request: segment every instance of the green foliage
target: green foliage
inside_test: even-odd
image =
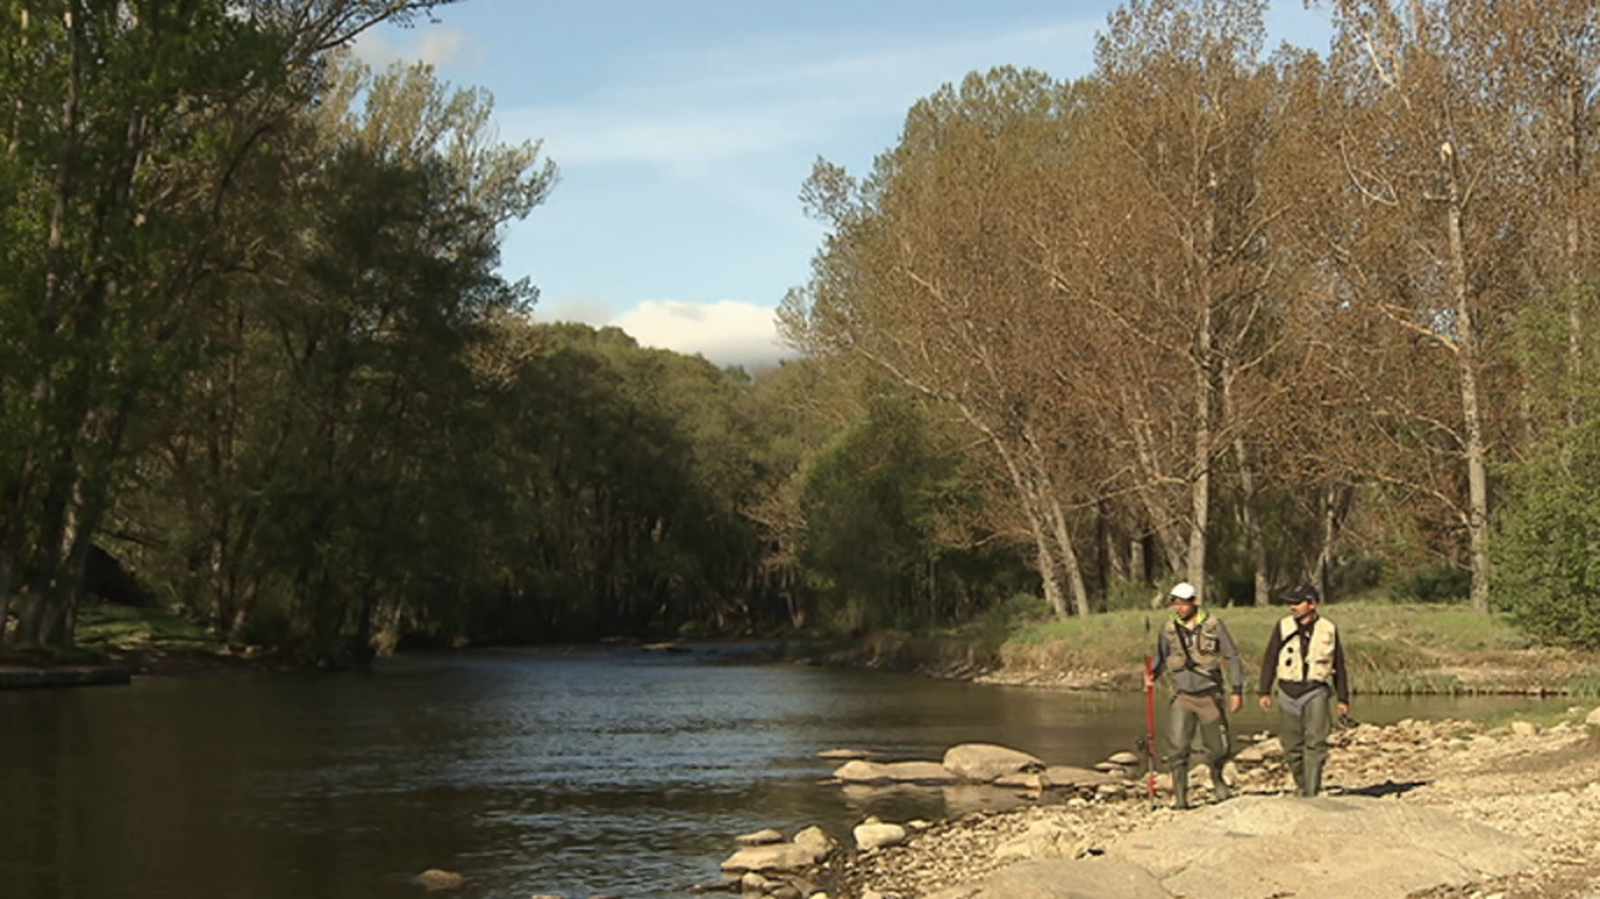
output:
[[[975,517],[981,499],[967,468],[968,463],[920,406],[900,394],[885,392],[869,397],[864,420],[841,431],[817,453],[805,472],[798,503],[806,528],[799,559],[820,600],[827,623],[838,632],[887,627],[914,629],[958,623],[990,606],[1019,585],[1015,557],[1004,547],[983,542],[986,535]]]
[[[1160,592],[1159,588],[1137,581],[1124,580],[1114,583],[1105,595],[1104,611],[1132,611],[1149,612],[1153,609],[1152,600]]]
[[[1516,491],[1503,517],[1493,543],[1496,566],[1495,592],[1497,604],[1511,613],[1516,622],[1536,639],[1559,645],[1600,649],[1600,489],[1600,442],[1593,427],[1571,433],[1562,448],[1525,463],[1517,469]]]
[[[160,644],[169,647],[177,645],[212,646],[214,641],[204,629],[178,615],[120,605],[90,605],[81,610],[78,625],[78,645],[100,651],[144,645]]]
[[[1471,572],[1456,566],[1438,564],[1411,571],[1395,579],[1389,586],[1389,590],[1394,599],[1401,602],[1446,603],[1465,602],[1469,597],[1471,586]]]
[[[1592,377],[1584,379],[1566,362],[1579,350],[1590,359],[1600,347],[1600,336],[1591,331],[1574,335],[1570,325],[1592,318],[1600,301],[1600,291],[1589,282],[1575,289],[1538,297],[1523,312],[1518,321],[1524,364],[1541,389],[1531,392],[1539,404],[1533,411],[1537,420],[1548,424],[1544,441],[1517,464],[1506,467],[1509,480],[1508,500],[1493,539],[1496,602],[1534,639],[1570,647],[1600,648],[1600,388]]]
[[[1591,698],[1600,698],[1600,671],[1593,671],[1567,681],[1567,691],[1569,695],[1576,697]]]
[[[961,629],[962,633],[972,633],[992,642],[999,642],[1042,622],[1054,620],[1055,616],[1046,601],[1037,594],[1019,593],[985,610],[972,623]]]

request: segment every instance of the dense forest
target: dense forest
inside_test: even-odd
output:
[[[1131,0],[1106,21],[1090,76],[1074,81],[1003,67],[938,88],[908,111],[899,141],[859,175],[820,159],[796,201],[828,227],[808,281],[783,298],[780,327],[803,357],[753,373],[639,345],[618,329],[533,322],[537,287],[499,275],[502,226],[537,212],[560,178],[537,144],[497,144],[489,96],[444,84],[424,65],[369,71],[344,49],[362,31],[443,5],[412,0],[0,0],[0,614],[11,647],[68,646],[82,604],[110,597],[179,611],[230,643],[266,645],[308,663],[357,664],[399,645],[562,641],[614,636],[849,633],[955,624],[1019,602],[1074,616],[1147,602],[1154,580],[1188,578],[1215,603],[1265,604],[1283,587],[1311,578],[1335,596],[1383,584],[1392,594],[1510,614],[1544,641],[1600,646],[1600,397],[1599,220],[1600,9],[1578,2],[1334,2],[1331,48],[1266,47],[1261,0]]]

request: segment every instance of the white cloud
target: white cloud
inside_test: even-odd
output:
[[[656,300],[643,303],[611,321],[644,346],[662,348],[690,355],[699,354],[718,366],[739,365],[751,368],[775,363],[778,359],[794,357],[795,352],[778,342],[774,309],[743,302],[726,300],[708,304],[668,300]]]
[[[460,30],[436,26],[423,31],[417,40],[404,47],[396,46],[385,33],[375,29],[369,29],[358,36],[352,47],[355,56],[375,69],[381,70],[397,61],[420,61],[436,67],[452,64],[473,62],[482,58],[483,48],[469,36]]]
[[[611,322],[615,315],[613,305],[603,299],[564,297],[548,303],[541,299],[535,306],[532,317],[535,321],[548,322],[560,321],[581,323],[596,326],[601,326]]]

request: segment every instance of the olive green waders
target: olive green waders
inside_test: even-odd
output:
[[[1333,725],[1331,691],[1325,687],[1320,687],[1300,697],[1291,698],[1279,690],[1275,700],[1280,712],[1280,737],[1287,765],[1293,775],[1298,796],[1317,796],[1321,790],[1323,770],[1329,754],[1329,738]]]
[[[1221,693],[1194,694],[1178,692],[1171,700],[1167,730],[1168,750],[1166,762],[1172,777],[1175,808],[1189,808],[1188,783],[1191,749],[1197,732],[1205,749],[1205,758],[1211,773],[1214,800],[1219,801],[1229,798],[1229,789],[1223,777],[1223,765],[1232,753]]]

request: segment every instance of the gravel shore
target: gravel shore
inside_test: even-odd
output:
[[[1537,849],[1538,863],[1527,871],[1477,884],[1438,887],[1412,894],[1417,899],[1600,899],[1600,710],[1574,706],[1564,720],[1543,727],[1522,721],[1489,730],[1469,721],[1404,721],[1388,727],[1364,725],[1336,732],[1325,784],[1330,795],[1353,794],[1442,807],[1454,814],[1527,839]],[[1123,796],[1091,799],[1045,795],[1020,810],[971,814],[921,830],[903,845],[847,855],[830,864],[822,878],[832,899],[914,899],[974,879],[1040,852],[1026,837],[1044,831],[1075,834],[1074,845],[1044,850],[1059,856],[1091,856],[1120,835],[1168,822],[1187,813],[1153,803],[1132,784]],[[1230,765],[1230,778],[1240,794],[1286,792],[1290,777],[1275,752],[1275,740],[1243,740],[1238,762]]]

